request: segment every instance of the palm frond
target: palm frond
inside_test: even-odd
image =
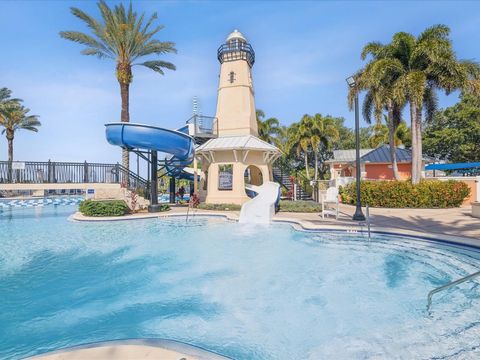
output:
[[[435,92],[433,87],[429,86],[425,88],[423,103],[423,105],[425,113],[425,120],[426,122],[430,122],[433,118],[435,114],[438,109],[438,98],[436,92]]]
[[[141,63],[135,65],[139,65],[144,66],[148,68],[149,68],[154,71],[163,75],[164,75],[164,73],[163,69],[176,70],[176,69],[175,65],[169,62],[162,61],[158,60],[151,60],[153,61],[148,61]]]
[[[447,26],[442,24],[438,24],[430,27],[425,30],[419,35],[418,40],[420,42],[425,40],[434,38],[437,39],[447,39],[450,33],[450,28]]]
[[[362,50],[361,55],[361,60],[365,60],[368,55],[371,55],[375,58],[379,58],[382,53],[383,50],[384,52],[385,47],[382,43],[378,42],[371,42],[364,46]]]

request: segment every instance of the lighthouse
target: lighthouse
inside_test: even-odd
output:
[[[234,30],[219,47],[217,51],[217,58],[220,63],[220,68],[216,115],[214,121],[214,127],[217,137],[209,140],[196,149],[196,158],[200,164],[205,177],[199,191],[202,200],[212,204],[243,204],[253,196],[250,185],[259,186],[272,180],[272,164],[281,155],[281,151],[273,145],[258,138],[258,132],[252,75],[252,70],[255,60],[255,54],[252,47],[241,32]]]
[[[220,67],[216,116],[218,123],[218,136],[239,135],[258,135],[252,76],[252,70],[255,60],[255,54],[253,49],[241,32],[234,30],[227,38],[225,43],[218,48],[217,55]]]

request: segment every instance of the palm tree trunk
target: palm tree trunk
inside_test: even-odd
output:
[[[7,176],[8,182],[12,182],[13,176],[12,162],[13,160],[13,147],[14,133],[11,129],[6,129],[6,135],[8,146],[8,174]]]
[[[416,116],[416,143],[417,155],[415,164],[416,168],[417,178],[415,182],[415,184],[419,183],[421,181],[422,177],[422,165],[423,161],[422,146],[422,112],[421,107],[417,107]]]
[[[411,167],[412,171],[412,184],[417,184],[420,182],[421,172],[421,120],[419,115],[420,109],[416,105],[411,103],[410,106],[411,123],[412,141],[412,163]]]
[[[309,172],[308,161],[308,156],[306,152],[304,154],[305,166],[307,179],[310,180]]]
[[[395,134],[395,127],[393,115],[393,108],[390,103],[388,107],[388,121],[389,139],[390,153],[392,166],[393,176],[395,180],[400,180],[396,155]]]
[[[8,146],[8,161],[11,162],[13,161],[13,137],[11,138],[7,138]]]
[[[129,117],[129,85],[130,84],[119,81],[120,85],[121,95],[121,122],[129,122],[130,118]],[[124,168],[129,169],[129,151],[125,149],[122,149],[122,164]]]
[[[317,201],[318,201],[317,193],[318,193],[317,189],[318,189],[317,183],[318,177],[318,155],[317,151],[314,151],[315,163],[315,167],[314,178],[315,182],[314,189],[314,200]]]

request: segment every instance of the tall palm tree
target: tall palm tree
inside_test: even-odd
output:
[[[411,123],[412,145],[412,183],[416,184],[420,181],[422,165],[422,113],[425,112],[425,117],[427,121],[432,118],[437,106],[436,89],[444,90],[447,94],[458,89],[465,92],[473,92],[478,94],[480,89],[480,67],[477,63],[470,61],[458,60],[452,48],[451,40],[449,38],[450,29],[444,25],[436,25],[426,29],[417,37],[404,32],[399,32],[394,35],[390,44],[384,45],[377,43],[371,43],[366,46],[362,54],[364,58],[369,54],[374,58],[371,64],[374,73],[383,75],[382,79],[387,79],[388,88],[391,92],[391,97],[399,104],[409,103]]]
[[[258,133],[259,138],[269,143],[274,145],[278,145],[279,136],[281,136],[282,130],[279,120],[275,118],[271,118],[265,119],[265,113],[261,110],[256,110],[256,117],[257,121]]]
[[[29,115],[30,109],[24,107],[17,99],[12,99],[15,101],[5,101],[0,104],[0,126],[3,127],[2,134],[5,134],[8,144],[8,160],[9,162],[13,161],[13,143],[16,131],[21,129],[38,132],[38,128],[41,124],[37,115]]]
[[[164,69],[175,70],[176,68],[172,63],[160,60],[149,60],[141,62],[136,61],[150,55],[158,56],[176,52],[174,42],[163,42],[153,38],[164,26],[160,25],[151,28],[158,16],[155,12],[146,22],[144,12],[140,15],[133,11],[131,2],[127,11],[122,3],[111,9],[104,0],[100,0],[97,4],[101,14],[101,20],[98,20],[79,9],[74,7],[71,8],[71,13],[85,23],[90,30],[91,34],[74,31],[63,31],[59,33],[61,37],[87,46],[81,53],[85,55],[93,55],[100,59],[107,59],[114,60],[116,64],[116,76],[120,86],[121,100],[121,121],[126,123],[130,121],[129,106],[129,87],[133,80],[132,67],[136,65],[144,66],[164,76]],[[122,153],[122,163],[125,168],[129,169],[129,151],[124,149]]]
[[[387,53],[386,46],[376,43],[369,43],[364,47],[361,58],[364,60],[369,52],[373,59],[361,70],[356,74],[357,86],[350,89],[349,100],[350,107],[353,106],[354,95],[363,90],[367,90],[362,107],[363,116],[367,123],[372,123],[372,117],[375,117],[376,122],[375,129],[381,129],[382,114],[385,110],[388,115],[384,117],[388,130],[389,147],[393,176],[396,180],[400,180],[396,155],[395,133],[401,121],[401,112],[405,104],[405,99],[396,97],[393,89],[393,85],[396,79],[394,73],[387,72],[379,66],[380,60],[385,58]]]

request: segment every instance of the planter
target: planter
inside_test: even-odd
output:
[[[473,202],[472,205],[472,216],[478,218],[480,218],[480,202]]]

